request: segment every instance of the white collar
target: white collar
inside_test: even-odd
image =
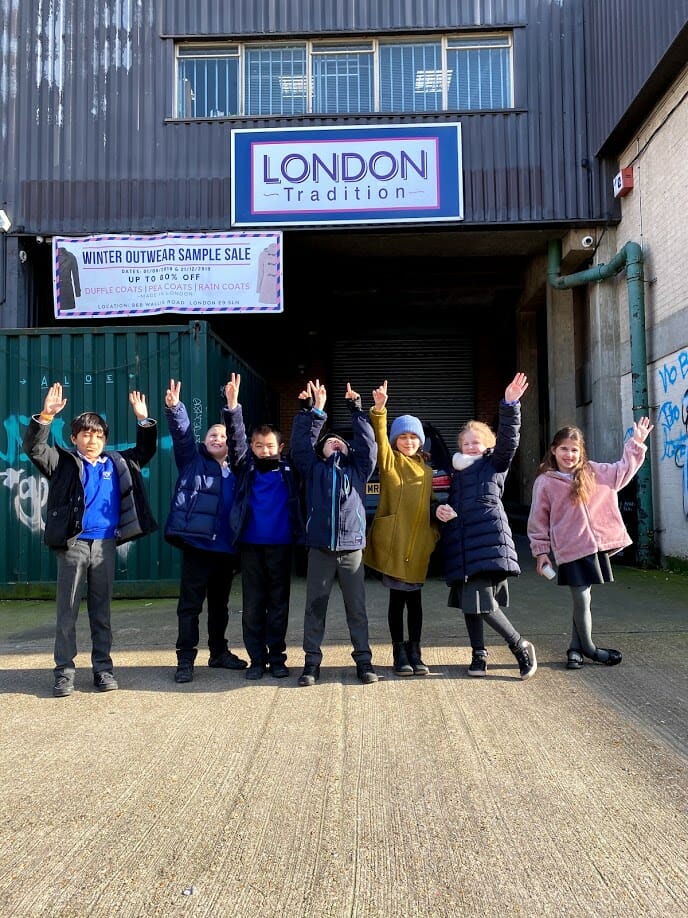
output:
[[[457,451],[452,458],[452,462],[453,468],[460,471],[470,467],[474,462],[483,456],[470,456]]]

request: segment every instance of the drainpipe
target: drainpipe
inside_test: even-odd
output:
[[[601,264],[565,277],[559,275],[561,264],[561,240],[554,240],[549,242],[548,257],[548,281],[555,289],[566,289],[590,283],[596,283],[614,276],[626,267],[630,328],[633,417],[635,421],[644,416],[649,416],[645,320],[643,254],[639,243],[627,242],[607,264]],[[638,558],[642,567],[654,565],[652,482],[649,449],[645,460],[637,474],[638,514]]]

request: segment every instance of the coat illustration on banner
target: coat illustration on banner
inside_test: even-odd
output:
[[[75,298],[82,296],[79,275],[78,263],[74,254],[64,247],[60,247],[58,251],[60,310],[72,310],[76,307]]]
[[[259,303],[274,304],[278,302],[277,280],[278,266],[277,246],[276,243],[271,243],[260,253],[258,261],[258,268],[257,287]]]

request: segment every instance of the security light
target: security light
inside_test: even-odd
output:
[[[7,214],[4,210],[0,210],[0,228],[3,232],[7,233],[10,229],[12,224],[10,219]]]

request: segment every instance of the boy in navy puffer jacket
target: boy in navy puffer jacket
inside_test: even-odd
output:
[[[352,415],[353,436],[350,444],[337,435],[321,436],[327,417],[324,408],[326,401],[326,387],[317,380],[309,382],[299,396],[303,407],[294,420],[291,442],[291,454],[295,466],[305,481],[306,501],[306,540],[308,555],[304,637],[305,667],[297,683],[302,686],[313,685],[319,677],[327,607],[334,580],[338,580],[342,592],[358,678],[364,683],[377,682],[368,635],[363,556],[366,539],[365,487],[374,470],[377,459],[377,447],[372,426],[368,417],[361,409],[361,397],[347,384],[346,399]]]
[[[165,540],[182,549],[182,566],[179,601],[177,606],[178,626],[176,683],[192,682],[199,638],[199,617],[207,598],[209,659],[208,664],[211,668],[244,669],[248,664],[229,650],[226,635],[229,617],[229,597],[236,565],[236,555],[231,545],[229,515],[234,493],[234,478],[227,462],[227,437],[224,425],[216,424],[210,426],[202,443],[197,445],[185,405],[179,400],[181,382],[171,379],[165,397],[165,413],[173,444],[175,460],[179,473],[165,529]]]

